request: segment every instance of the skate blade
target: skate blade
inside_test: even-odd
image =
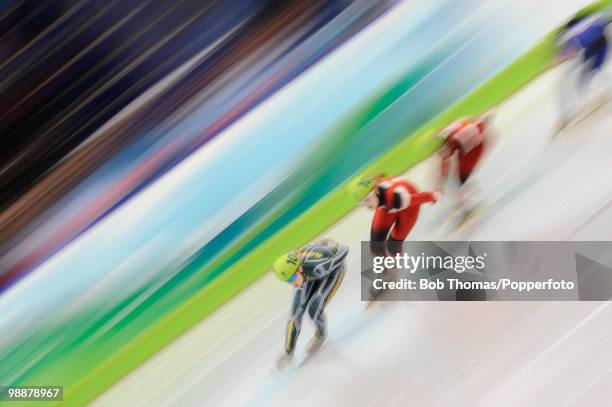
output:
[[[382,292],[378,292],[375,294],[371,294],[366,303],[364,307],[364,311],[368,311],[370,309],[378,302],[377,300],[382,294]]]
[[[293,365],[293,359],[289,359],[285,360],[281,360],[283,361],[277,360],[275,364],[275,368],[277,372],[281,372],[288,369],[289,368]]]
[[[374,305],[377,302],[373,300],[368,300],[365,305],[364,310],[367,311],[371,309]]]

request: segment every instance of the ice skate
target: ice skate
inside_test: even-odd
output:
[[[277,358],[276,365],[276,366],[278,370],[282,370],[290,366],[293,359],[293,354],[284,352]]]
[[[317,334],[310,340],[307,346],[307,351],[310,355],[316,352],[324,345],[327,340],[328,336],[326,334],[322,334],[322,335]]]

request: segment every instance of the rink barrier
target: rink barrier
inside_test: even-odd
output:
[[[355,209],[354,204],[347,196],[345,183],[333,191],[298,218],[264,242],[208,284],[192,297],[153,324],[111,357],[65,390],[64,400],[70,400],[70,405],[85,405],[159,351],[267,273],[274,258],[282,253],[304,244],[323,232]],[[438,146],[434,141],[433,136],[437,130],[458,117],[478,114],[496,106],[555,65],[550,62],[555,53],[555,31],[549,34],[534,47],[475,91],[419,129],[368,166],[359,173],[385,172],[390,175],[401,174],[428,157],[437,150]],[[595,10],[612,5],[612,0],[602,0],[584,9]]]

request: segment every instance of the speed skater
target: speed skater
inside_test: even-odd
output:
[[[419,192],[415,186],[407,180],[399,177],[387,178],[380,174],[373,176],[362,176],[354,179],[349,185],[349,191],[355,201],[367,208],[375,211],[371,225],[370,242],[370,250],[373,256],[393,256],[401,251],[403,242],[412,230],[418,218],[421,204],[434,203],[438,200],[435,192]],[[381,294],[383,290],[378,290],[372,286],[366,309],[370,307]],[[394,269],[386,269],[384,279],[391,281],[395,279]]]
[[[485,151],[491,143],[493,113],[487,111],[485,115],[458,119],[438,132],[436,137],[442,140],[443,144],[438,154],[440,161],[440,177],[438,183],[438,189],[443,190],[448,178],[453,159],[455,156],[457,172],[454,179],[458,185],[459,209],[465,212],[471,211],[475,205],[477,191],[473,180],[468,182],[481,161]]]
[[[602,71],[607,58],[609,45],[606,30],[612,20],[606,12],[581,12],[573,17],[570,21],[565,24],[558,35],[559,55],[558,59],[565,61],[571,59],[577,62],[572,69],[568,69],[562,78],[561,87],[561,111],[562,115],[559,125],[560,130],[568,125],[573,111],[572,105],[576,98],[578,90],[582,89],[583,93],[588,91],[587,85],[593,82],[593,78],[598,74],[604,80],[599,87],[603,90],[595,102],[596,106],[587,107],[587,110],[594,110],[610,98],[607,90],[611,83]],[[578,88],[574,85],[575,72],[577,72]]]
[[[279,358],[277,364],[280,368],[289,363],[293,356],[301,327],[303,314],[307,311],[316,327],[316,333],[313,339],[308,343],[308,352],[313,353],[324,343],[328,335],[325,309],[341,284],[345,274],[345,259],[348,253],[348,248],[330,239],[323,239],[312,243],[298,250],[284,254],[273,263],[273,270],[278,279],[296,287],[290,315],[286,330],[285,349]]]

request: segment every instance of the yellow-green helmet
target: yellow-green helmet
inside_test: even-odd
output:
[[[360,202],[365,199],[376,186],[376,178],[369,176],[361,176],[352,180],[348,185],[349,191],[352,197],[356,202]]]
[[[273,270],[278,279],[284,282],[290,279],[298,270],[300,266],[301,262],[297,255],[293,252],[282,255],[273,263]]]

